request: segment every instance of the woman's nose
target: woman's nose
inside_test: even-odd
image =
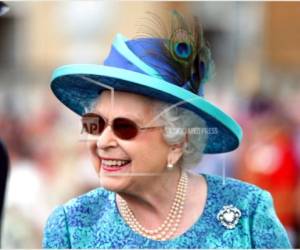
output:
[[[97,142],[96,143],[98,148],[100,149],[104,149],[112,147],[116,147],[117,146],[117,142],[114,134],[111,128],[111,126],[107,126],[103,131],[97,138]]]

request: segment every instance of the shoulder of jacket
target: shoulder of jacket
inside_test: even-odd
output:
[[[213,193],[214,197],[218,198],[219,202],[226,204],[224,205],[231,204],[235,204],[249,209],[251,208],[255,208],[259,202],[262,196],[266,196],[268,192],[252,184],[248,183],[232,178],[228,178],[228,177],[224,179],[220,176],[212,175],[205,175],[206,179],[208,183],[209,193]]]
[[[72,211],[73,214],[76,210],[77,211],[81,213],[90,213],[90,210],[96,209],[97,210],[101,209],[103,206],[107,206],[109,203],[108,201],[112,199],[112,192],[105,190],[107,189],[101,188],[96,188],[86,193],[71,199],[63,205],[62,205],[65,211],[65,213]]]

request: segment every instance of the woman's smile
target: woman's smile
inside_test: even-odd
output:
[[[106,172],[118,172],[129,168],[130,166],[131,161],[129,160],[124,160],[109,158],[105,158],[107,159],[102,158],[101,163],[101,170],[102,170]]]

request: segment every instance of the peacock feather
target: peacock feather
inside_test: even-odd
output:
[[[175,10],[171,12],[170,26],[165,25],[163,21],[155,13],[148,12],[148,17],[143,20],[143,24],[139,27],[146,28],[146,32],[138,32],[144,36],[157,37],[162,39],[162,49],[164,53],[156,54],[152,51],[146,52],[149,54],[154,54],[162,63],[171,66],[169,67],[164,67],[166,73],[177,85],[182,86],[197,94],[203,95],[203,84],[209,80],[212,75],[214,69],[214,65],[211,56],[210,50],[204,38],[202,30],[196,17],[189,24],[180,13]]]

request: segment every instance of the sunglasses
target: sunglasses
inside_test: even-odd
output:
[[[144,131],[148,129],[161,128],[162,126],[145,127],[141,127],[139,126],[133,121],[129,119],[120,117],[116,118],[113,119],[112,122],[108,122],[108,120],[104,118],[100,115],[95,113],[87,113],[81,116],[83,117],[81,118],[83,130],[84,131],[89,134],[94,135],[101,135],[107,126],[111,126],[113,132],[119,139],[126,140],[130,140],[136,137],[140,131]]]

